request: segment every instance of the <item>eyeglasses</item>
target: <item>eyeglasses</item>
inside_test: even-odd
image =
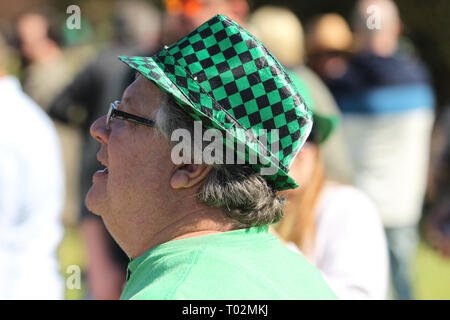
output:
[[[204,5],[205,4],[201,1],[197,0],[164,0],[164,2],[167,12],[168,12],[173,15],[177,15],[181,13],[182,13],[189,17],[192,17],[198,14],[199,11],[203,9]]]
[[[111,120],[115,119],[119,119],[132,122],[143,125],[151,127],[155,127],[155,122],[152,120],[146,119],[126,112],[119,110],[118,109],[118,105],[121,103],[118,101],[114,101],[116,102],[111,103],[111,105],[106,118],[106,129],[109,130],[109,127]]]

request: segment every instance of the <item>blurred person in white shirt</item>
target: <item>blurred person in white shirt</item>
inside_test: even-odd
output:
[[[0,129],[0,292],[0,299],[64,299],[64,284],[59,268],[57,249],[63,234],[63,227],[60,216],[62,212],[64,201],[64,180],[62,159],[59,140],[53,124],[43,110],[24,94],[17,79],[7,74],[8,57],[6,46],[0,40],[0,94],[3,100],[0,106],[3,120]]]
[[[332,118],[314,113],[314,124],[313,129],[305,145],[295,159],[290,172],[299,181],[303,181],[300,187],[281,192],[286,197],[285,216],[274,228],[273,232],[281,238],[289,248],[301,254],[321,270],[331,289],[341,300],[382,300],[388,298],[389,270],[389,260],[387,242],[380,217],[374,204],[369,197],[355,187],[336,182],[326,177],[322,154],[320,148],[321,144],[326,141],[337,124]]]

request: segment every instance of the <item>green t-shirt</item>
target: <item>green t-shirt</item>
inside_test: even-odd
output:
[[[128,269],[130,276],[120,299],[199,299],[210,300],[241,299],[337,299],[325,282],[320,272],[303,257],[285,247],[278,238],[268,232],[268,226],[217,233],[210,235],[167,242],[153,248],[141,256],[130,262]]]

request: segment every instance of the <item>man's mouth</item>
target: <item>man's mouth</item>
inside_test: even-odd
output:
[[[108,168],[105,168],[101,170],[98,170],[99,172],[104,173],[108,173]]]
[[[96,171],[93,176],[93,178],[98,178],[107,176],[108,172],[109,174],[108,168],[104,168],[104,169]]]
[[[101,176],[107,175],[109,172],[107,165],[107,162],[101,157],[100,156],[99,152],[97,155],[97,159],[105,168],[101,170],[96,171],[94,175]]]

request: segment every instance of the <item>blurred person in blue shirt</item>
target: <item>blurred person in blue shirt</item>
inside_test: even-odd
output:
[[[298,251],[322,271],[328,283],[339,299],[386,299],[389,279],[388,253],[384,231],[377,211],[371,200],[357,188],[344,184],[350,177],[347,149],[342,131],[339,125],[341,114],[330,92],[316,73],[303,64],[304,50],[304,37],[302,25],[298,18],[287,8],[272,6],[263,6],[255,11],[249,18],[250,29],[284,65],[308,106],[313,112],[314,125],[305,145],[294,161],[290,172],[301,182],[301,187],[281,193],[288,198],[285,207],[285,216],[274,228],[281,239],[286,240],[286,245],[294,251]]]
[[[426,181],[435,100],[427,69],[419,60],[399,50],[399,43],[402,27],[398,9],[392,0],[361,0],[357,4],[353,21],[355,33],[355,55],[350,61],[344,74],[334,79],[328,79],[327,83],[332,91],[343,114],[343,126],[354,168],[354,184],[363,190],[375,201],[386,231],[391,261],[391,273],[397,299],[413,299],[413,294],[411,285],[413,266],[418,239],[417,225],[421,217]]]

